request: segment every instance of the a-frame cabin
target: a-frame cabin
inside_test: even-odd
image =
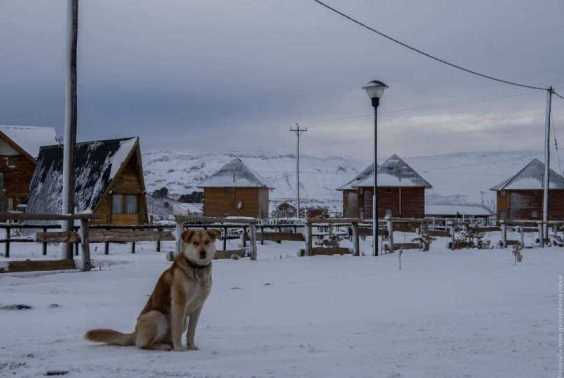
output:
[[[76,211],[81,212],[91,212],[94,216],[93,222],[99,224],[130,225],[143,224],[148,222],[146,194],[143,172],[139,138],[128,138],[77,143],[76,148]],[[33,213],[60,213],[62,208],[62,177],[63,149],[61,145],[41,147],[37,164],[30,187],[30,194],[27,211]]]

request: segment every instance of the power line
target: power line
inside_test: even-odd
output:
[[[327,9],[356,24],[393,42],[412,51],[436,61],[454,68],[476,76],[491,80],[508,85],[526,88],[534,90],[539,90],[546,91],[548,88],[521,83],[503,79],[487,74],[481,73],[464,67],[435,56],[420,49],[410,45],[400,40],[378,30],[329,5],[322,1],[318,0],[313,0],[314,2]],[[564,100],[564,96],[558,94],[557,96]]]

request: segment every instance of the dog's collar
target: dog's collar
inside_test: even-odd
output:
[[[184,256],[184,254],[181,254],[182,257],[191,268],[195,270],[202,270],[211,266],[211,262],[205,265],[200,265],[193,262],[189,259]]]

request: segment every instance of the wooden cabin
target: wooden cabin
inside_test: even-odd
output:
[[[433,186],[397,155],[393,155],[378,167],[377,177],[378,185],[378,215],[381,219],[387,215],[395,217],[410,218],[422,218],[425,214],[425,190]],[[357,176],[339,189],[343,196],[343,217],[368,219],[372,219],[374,168],[374,164],[365,169]]]
[[[280,203],[273,212],[273,217],[280,218],[295,218],[297,215],[297,208],[287,201],[283,201],[285,202]]]
[[[75,150],[76,162],[76,189],[75,194],[76,208],[77,212],[92,212],[94,216],[93,222],[99,224],[128,225],[144,224],[148,222],[147,205],[140,147],[138,138],[126,138],[78,143]],[[31,213],[60,213],[62,208],[62,183],[63,147],[59,145],[41,147],[31,184],[27,211]]]
[[[240,159],[236,158],[224,166],[218,171],[206,179],[199,186],[204,190],[203,210],[204,216],[216,217],[237,216],[241,216],[259,218],[267,218],[269,214],[269,188],[257,173],[250,170]]]
[[[49,145],[55,143],[55,129],[47,127],[11,126],[0,126],[0,211],[11,211],[26,203],[29,195],[29,187],[35,168],[40,145]]]
[[[544,174],[545,164],[537,159],[534,159],[513,176],[491,189],[497,192],[497,220],[538,220],[542,219],[543,209],[543,200]],[[550,170],[549,179],[549,219],[554,220],[564,220],[564,177],[555,171]]]

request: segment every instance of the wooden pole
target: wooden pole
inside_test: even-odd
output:
[[[393,227],[393,223],[391,218],[389,217],[386,219],[386,223],[388,235],[388,240],[389,244],[390,252],[393,252],[394,250],[394,244],[393,231],[394,233]]]
[[[545,245],[545,237],[544,226],[544,222],[540,221],[542,222],[538,222],[538,231],[540,247],[544,247]]]
[[[77,133],[77,53],[78,31],[78,16],[79,0],[67,0],[67,31],[66,54],[66,73],[65,96],[65,123],[63,161],[63,207],[62,212],[65,214],[74,214],[75,208],[75,149]],[[71,242],[64,244],[63,253],[66,259],[73,259],[73,246]],[[73,231],[74,221],[70,220],[63,223],[64,231]]]
[[[137,243],[133,242],[131,244],[131,253],[134,254],[136,253],[136,244]]]
[[[176,241],[176,254],[180,254],[182,250],[182,240],[181,236],[184,230],[184,225],[182,220],[178,219],[176,221],[175,235]]]
[[[312,225],[308,220],[305,225],[306,234],[305,237],[305,256],[311,256],[312,252],[313,243],[312,236]]]
[[[44,256],[47,255],[47,243],[45,240],[42,244],[42,253]],[[44,233],[46,233],[48,228],[44,227],[42,229]]]
[[[501,225],[502,247],[505,248],[507,247],[507,226],[505,222],[502,222]]]
[[[223,237],[223,250],[226,251],[227,249],[227,235],[228,231],[227,226],[224,226],[223,228],[224,232]]]
[[[10,257],[10,238],[11,230],[10,226],[7,226],[6,229],[6,233],[5,252],[5,257],[8,258]]]
[[[84,218],[80,220],[81,227],[80,225],[80,236],[82,249],[81,270],[84,271],[88,271],[92,268],[90,255],[89,242],[89,222],[87,218]]]
[[[525,246],[524,230],[523,227],[519,227],[520,238],[521,248],[524,248]]]
[[[250,224],[250,235],[251,251],[251,255],[250,257],[252,261],[257,260],[257,256],[256,229],[256,225],[257,224],[254,223]]]
[[[157,252],[161,252],[161,243],[160,234],[162,230],[161,228],[157,228],[157,230],[159,234],[159,236],[156,243],[156,250]]]
[[[359,228],[358,223],[354,222],[352,224],[352,233],[353,251],[353,255],[356,256],[360,256],[360,247],[359,232]]]
[[[110,242],[107,242],[107,240],[104,244],[104,253],[105,255],[109,255],[110,249]]]

